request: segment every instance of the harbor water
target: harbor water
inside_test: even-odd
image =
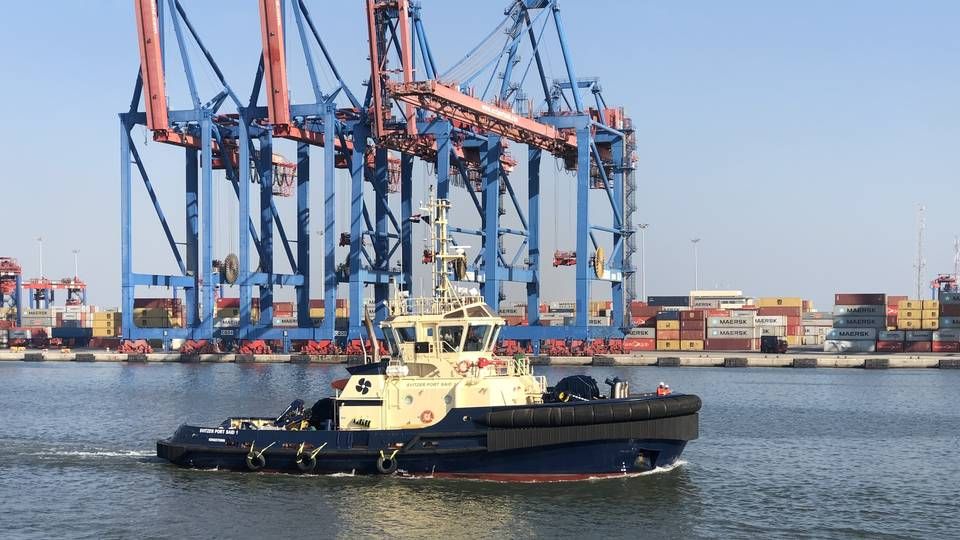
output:
[[[244,538],[321,537],[522,538],[526,537],[679,538],[807,537],[952,538],[960,528],[960,411],[957,406],[960,371],[927,369],[893,371],[614,367],[585,370],[600,381],[614,375],[629,379],[635,392],[665,380],[675,389],[702,396],[701,437],[689,445],[679,466],[635,477],[552,484],[516,484],[388,477],[294,476],[177,469],[153,457],[155,439],[169,436],[180,422],[216,424],[229,415],[277,415],[298,396],[309,402],[329,392],[331,381],[345,373],[340,366],[276,364],[98,364],[9,362],[0,364],[0,527],[4,538],[161,538],[165,537]],[[538,370],[553,380],[585,369],[552,367]]]

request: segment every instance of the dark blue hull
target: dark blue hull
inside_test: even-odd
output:
[[[637,473],[672,465],[678,460],[687,442],[698,436],[698,414],[694,412],[673,416],[662,414],[654,418],[583,422],[565,426],[557,413],[537,425],[493,427],[487,424],[528,423],[537,419],[529,416],[496,417],[503,409],[454,409],[444,420],[427,428],[411,430],[312,430],[302,431],[205,428],[184,425],[170,438],[157,442],[157,455],[183,467],[316,474],[350,473],[357,474],[387,474],[398,472],[406,474],[525,481],[578,479]],[[585,405],[563,407],[583,412]]]

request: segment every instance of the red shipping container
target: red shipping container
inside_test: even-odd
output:
[[[694,310],[685,311],[681,312],[681,321],[703,321],[705,318],[703,310],[699,309],[692,309]]]
[[[787,316],[787,326],[797,326],[801,325],[801,317],[795,316]]]
[[[936,342],[932,342],[931,348],[932,352],[949,352],[951,353],[960,352],[960,342],[948,342],[938,341]]]
[[[656,333],[656,339],[661,340],[680,340],[680,330],[660,330],[658,329]]]
[[[506,322],[506,324],[511,326],[526,325],[527,323],[526,317],[522,316],[505,316],[503,317]]]
[[[788,325],[786,328],[786,335],[791,336],[796,336],[803,335],[802,328],[800,325],[793,325],[795,326]]]
[[[802,306],[802,312],[806,312],[810,311],[811,307],[811,302],[808,300],[802,300],[801,304]]]
[[[656,340],[651,338],[634,338],[629,336],[624,338],[623,343],[623,348],[624,352],[643,351],[652,351],[656,349]]]
[[[889,327],[897,327],[898,317],[896,316],[889,316],[887,317],[886,318],[886,325]]]
[[[801,317],[801,308],[797,307],[766,307],[758,309],[758,315],[763,316],[774,316]]]
[[[730,311],[723,309],[709,309],[704,311],[705,318],[714,317],[726,317],[730,315]]]
[[[899,309],[897,305],[890,305],[888,304],[886,311],[886,316],[889,317],[897,317],[899,313]]]
[[[633,316],[632,319],[633,325],[636,327],[655,327],[656,319],[655,317],[641,317]]]
[[[705,333],[703,329],[697,330],[680,330],[680,338],[682,341],[695,340],[703,340],[705,336]]]
[[[702,335],[705,328],[706,321],[701,319],[702,320],[680,320],[680,331],[699,331]],[[686,337],[681,339],[687,339]]]
[[[878,341],[876,345],[876,352],[886,352],[899,353],[904,351],[904,342],[900,341]]]
[[[908,300],[910,298],[907,296],[887,295],[887,305],[890,306],[897,307],[900,301]]]
[[[316,309],[323,308],[325,307],[324,300],[322,299],[310,299],[308,305],[310,309]]]
[[[882,293],[839,293],[835,295],[835,305],[886,305],[886,295]]]
[[[656,315],[660,311],[660,307],[640,306],[635,306],[631,308],[631,315],[635,317],[651,317]]]
[[[940,315],[943,316],[956,317],[960,317],[960,304],[940,304]]]
[[[222,297],[217,299],[216,304],[217,308],[239,308],[239,298]]]
[[[704,346],[704,350],[725,351],[744,351],[753,350],[759,347],[759,339],[705,339]]]
[[[925,342],[907,342],[905,345],[905,352],[931,352],[932,350],[931,342],[923,341]]]

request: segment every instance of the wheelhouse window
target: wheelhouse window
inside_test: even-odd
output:
[[[491,325],[471,325],[468,329],[464,346],[464,351],[480,351],[485,350],[486,341],[491,329]]]
[[[416,342],[416,331],[415,327],[395,327],[399,341],[403,343]]]
[[[461,350],[461,346],[463,335],[463,326],[457,325],[456,326],[451,325],[447,326],[440,326],[438,330],[441,344],[442,352],[458,352]]]
[[[383,333],[384,337],[391,355],[399,354],[399,347],[396,340],[396,336],[393,331],[385,330]]]

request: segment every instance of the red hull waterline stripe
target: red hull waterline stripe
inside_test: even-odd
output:
[[[535,474],[513,473],[436,473],[424,475],[439,479],[464,479],[503,482],[533,483],[542,482],[552,482],[575,481],[621,477],[629,477],[628,473],[619,472],[613,473],[573,474]]]

